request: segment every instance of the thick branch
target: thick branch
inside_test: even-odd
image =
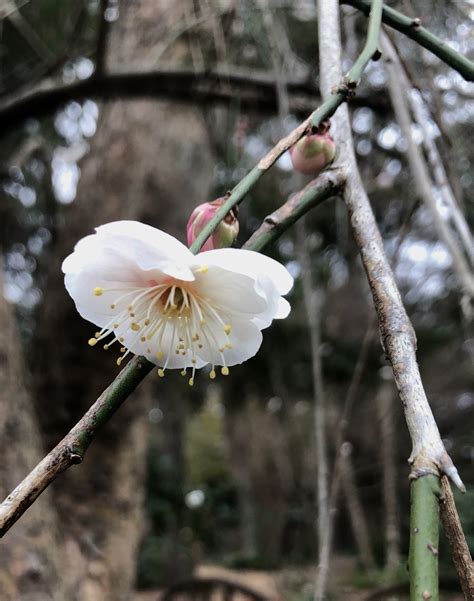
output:
[[[39,84],[19,94],[4,98],[0,105],[0,131],[5,132],[17,126],[25,118],[39,118],[53,113],[68,101],[89,98],[105,101],[120,99],[153,98],[168,98],[186,102],[203,102],[228,104],[238,98],[242,107],[262,112],[274,112],[277,108],[277,100],[274,78],[264,73],[245,70],[222,73],[218,71],[153,70],[142,72],[125,72],[95,76],[88,79],[70,84],[63,84],[51,79],[44,80]],[[318,99],[317,89],[305,80],[290,80],[285,82],[290,98],[290,111],[299,115],[306,114],[312,110]],[[368,106],[375,110],[385,112],[389,106],[386,102],[363,96],[354,100],[354,105]]]
[[[339,163],[347,172],[347,181],[343,196],[351,217],[352,230],[362,258],[377,312],[381,337],[385,352],[392,365],[395,379],[400,395],[413,447],[409,460],[412,466],[412,478],[429,473],[438,475],[440,471],[449,475],[458,487],[464,490],[464,486],[443,444],[423,387],[416,359],[416,337],[404,307],[391,269],[384,252],[381,236],[357,167],[348,112],[346,106],[335,114],[333,130],[340,157]],[[324,24],[320,29],[321,90],[324,97],[330,96],[332,83],[340,79],[341,48],[336,0],[319,3],[319,22]]]
[[[466,601],[474,600],[474,565],[460,521],[457,511],[452,491],[448,479],[444,476],[441,481],[442,492],[440,502],[440,515],[443,528],[451,550],[453,561]]]
[[[431,52],[462,75],[467,81],[474,81],[474,63],[447,44],[423,27],[421,25],[419,19],[412,19],[393,9],[387,6],[383,6],[382,19],[384,23],[406,35]],[[370,0],[340,0],[340,4],[348,4],[368,15],[370,10],[371,3]]]

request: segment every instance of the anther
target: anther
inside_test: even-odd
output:
[[[88,340],[88,344],[91,346],[95,346],[97,343],[97,338],[91,338]]]
[[[223,329],[224,329],[225,334],[229,335],[231,331],[232,328],[231,325],[227,324],[225,324]]]
[[[221,374],[225,376],[229,375],[229,368],[227,366],[223,366],[221,369]]]
[[[144,325],[147,326],[150,324],[150,320],[148,319],[147,318],[144,322]]]
[[[158,351],[156,354],[156,356],[158,359],[162,359],[164,357],[164,353],[162,351]]]
[[[122,362],[123,358],[122,357],[118,357],[120,358],[117,358],[116,362],[117,366],[120,366]]]
[[[213,380],[214,379],[216,378],[216,373],[214,369],[212,369],[209,374],[209,378]]]
[[[95,287],[93,290],[94,295],[97,296],[101,296],[103,293],[103,288],[99,287]]]
[[[140,339],[143,343],[144,342],[147,340],[146,336],[141,336]]]
[[[140,329],[140,325],[134,322],[130,326],[133,331],[139,331]]]
[[[189,386],[193,386],[194,384],[194,379],[192,378],[190,378],[188,382]]]
[[[160,368],[160,369],[157,370],[157,372],[159,376],[159,377],[163,378],[165,375],[165,374],[164,370]]]
[[[109,349],[109,345],[108,344],[104,344],[103,348],[104,350],[108,350]]]
[[[180,372],[181,376],[186,376],[186,369],[184,369]]]
[[[117,308],[116,307],[115,303],[111,303],[113,304],[110,304],[110,308],[113,309]]]
[[[202,266],[196,270],[196,273],[203,273],[201,274],[207,273],[209,269],[207,265],[204,265]]]

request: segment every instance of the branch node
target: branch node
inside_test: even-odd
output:
[[[382,57],[382,53],[380,49],[377,48],[373,55],[372,56],[372,61],[376,62]]]
[[[74,465],[82,463],[83,459],[83,455],[76,451],[70,447],[67,447],[66,450],[69,460],[72,465]]]
[[[412,28],[417,29],[421,27],[421,19],[419,18],[415,18],[411,21],[410,25]]]

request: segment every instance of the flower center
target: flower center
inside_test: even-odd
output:
[[[107,289],[99,287],[93,288],[93,295],[98,296],[114,293],[118,294],[109,306],[114,313],[113,317],[88,343],[94,347],[98,342],[112,336],[112,340],[103,345],[106,350],[115,342],[120,342],[122,355],[116,360],[119,366],[132,349],[140,348],[140,353],[146,356],[154,355],[162,366],[158,370],[159,377],[163,377],[168,366],[172,367],[179,363],[187,365],[180,373],[185,377],[187,367],[191,367],[192,371],[188,384],[193,385],[196,366],[199,358],[211,363],[210,379],[216,378],[215,364],[222,365],[221,370],[222,375],[228,375],[229,370],[226,364],[225,352],[232,348],[230,318],[222,308],[210,298],[199,293],[196,283],[171,279],[159,284],[151,280],[148,286]],[[176,360],[178,355],[183,358],[180,362]],[[206,272],[201,268],[201,274]],[[210,357],[214,360],[205,359]]]

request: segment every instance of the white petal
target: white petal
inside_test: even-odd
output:
[[[250,250],[225,248],[213,250],[200,253],[196,256],[196,260],[202,264],[219,266],[225,269],[257,279],[263,274],[270,278],[275,286],[279,294],[286,294],[293,287],[293,278],[285,267],[273,259],[264,255]]]
[[[286,318],[289,314],[291,310],[291,306],[289,302],[285,299],[284,298],[280,298],[278,303],[278,307],[277,312],[275,316],[275,319],[282,319]]]
[[[196,351],[202,359],[214,365],[222,365],[231,366],[242,363],[256,354],[262,343],[262,335],[259,328],[255,324],[250,321],[237,319],[232,322],[232,330],[230,336],[223,336],[221,328],[217,322],[207,323],[206,328],[201,335],[201,340],[212,339],[216,340],[218,344],[208,344],[204,343],[203,348]],[[219,347],[223,347],[226,343],[231,343],[232,349],[225,348],[223,352],[219,352]],[[210,328],[212,335],[207,332]]]
[[[97,236],[107,244],[121,244],[129,255],[144,271],[159,270],[172,277],[186,281],[195,280],[189,265],[194,261],[194,256],[185,245],[172,236],[150,226],[133,221],[117,221],[96,228]]]
[[[197,275],[196,285],[199,295],[209,299],[212,305],[219,308],[220,313],[258,314],[266,310],[268,302],[256,289],[255,280],[251,277],[224,269],[216,266],[210,265],[207,272],[203,273]]]

